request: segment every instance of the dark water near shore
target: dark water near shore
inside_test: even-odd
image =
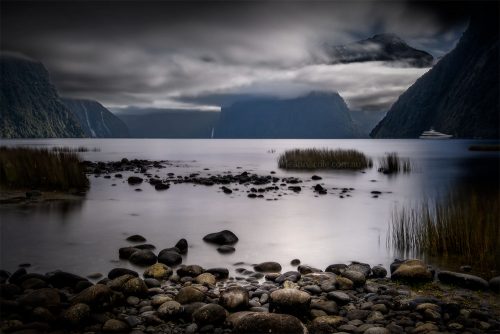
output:
[[[173,161],[173,165],[152,173],[162,176],[169,172],[182,175],[199,172],[203,175],[247,171],[267,176],[273,169],[279,176],[295,176],[309,180],[314,173],[322,176],[324,180],[305,182],[306,188],[299,194],[290,193],[280,197],[266,192],[266,198],[279,200],[249,199],[243,186],[230,186],[242,190],[226,196],[217,186],[210,187],[182,184],[172,185],[168,191],[159,192],[146,183],[139,186],[143,191],[137,192],[123,180],[91,177],[91,189],[80,202],[56,202],[27,208],[5,205],[0,208],[0,266],[12,271],[21,263],[32,263],[32,271],[43,272],[60,269],[84,275],[96,272],[107,273],[112,266],[134,267],[126,261],[118,261],[118,248],[130,244],[124,239],[130,234],[142,234],[159,249],[173,246],[178,239],[186,238],[190,245],[188,254],[182,262],[186,264],[199,264],[205,267],[223,266],[234,269],[236,262],[254,263],[271,260],[278,261],[288,270],[290,259],[299,258],[304,263],[323,269],[330,264],[354,260],[387,266],[399,254],[386,245],[387,231],[391,213],[395,206],[416,203],[423,199],[444,196],[451,188],[466,192],[477,187],[481,192],[498,189],[499,152],[470,152],[467,148],[472,144],[487,143],[483,141],[461,140],[434,141],[412,140],[207,140],[67,139],[63,140],[3,140],[2,145],[26,145],[38,147],[62,146],[100,148],[99,152],[82,152],[83,159],[97,161],[114,161],[123,158]],[[277,169],[277,156],[287,148],[354,148],[373,158],[375,167],[365,173],[349,171],[288,172]],[[391,176],[376,172],[377,160],[387,152],[397,152],[403,157],[409,157],[414,165],[413,173]],[[235,253],[228,255],[219,254],[214,247],[201,241],[204,234],[228,228],[240,237]],[[310,187],[321,182],[330,194],[317,197]],[[352,187],[351,197],[341,198],[334,188]],[[377,198],[373,198],[370,192],[376,190],[384,192]]]

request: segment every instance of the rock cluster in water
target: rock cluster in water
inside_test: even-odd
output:
[[[213,175],[208,172],[202,174],[198,172],[181,176],[169,171],[164,178],[158,175],[159,170],[175,165],[170,161],[130,160],[125,158],[119,161],[111,162],[84,162],[88,173],[99,177],[119,179],[124,179],[123,172],[127,172],[126,182],[133,186],[139,186],[146,182],[159,191],[168,190],[171,185],[187,183],[196,185],[211,186],[218,186],[221,192],[228,195],[239,193],[243,193],[250,199],[264,198],[269,201],[276,200],[285,195],[301,193],[305,189],[312,191],[315,196],[331,194],[343,198],[350,197],[355,188],[349,187],[328,187],[323,183],[316,183],[322,180],[321,176],[313,175],[308,179],[303,179],[296,177],[277,177],[275,172],[271,171],[268,175],[260,175],[246,171],[235,173],[228,171],[221,174]],[[383,192],[374,189],[371,193],[373,198],[378,198]],[[151,169],[156,169],[156,174],[151,173]],[[136,191],[143,190],[136,187]]]
[[[0,326],[5,333],[149,333],[354,333],[377,334],[408,333],[500,333],[499,314],[494,302],[487,303],[488,298],[498,301],[498,297],[487,291],[478,296],[472,291],[457,288],[499,291],[500,277],[493,278],[489,283],[478,277],[467,274],[442,271],[437,274],[439,280],[456,285],[451,291],[436,283],[421,285],[434,280],[435,270],[419,260],[395,261],[391,266],[391,279],[387,278],[387,271],[384,267],[355,262],[351,264],[333,264],[322,270],[306,265],[299,265],[296,271],[281,272],[283,267],[277,262],[266,262],[253,265],[252,269],[238,268],[236,277],[229,277],[229,270],[225,268],[204,268],[198,265],[182,265],[175,269],[161,262],[158,254],[158,261],[146,267],[142,274],[126,268],[115,268],[95,284],[86,278],[61,271],[44,274],[28,273],[24,267],[12,273],[0,271],[0,283],[2,315]],[[181,238],[174,248],[179,255],[188,249],[187,241]],[[147,246],[135,250],[130,256],[147,251],[153,253]],[[413,289],[406,283],[417,284],[417,292]],[[101,274],[92,274],[92,279],[99,279]],[[135,235],[134,240],[143,240]],[[298,258],[292,263],[299,264]]]

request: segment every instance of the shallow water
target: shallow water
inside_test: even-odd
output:
[[[227,267],[234,270],[236,262],[254,263],[272,260],[280,262],[287,271],[291,259],[298,258],[304,263],[323,269],[330,264],[354,260],[387,266],[399,254],[387,245],[387,231],[391,213],[395,206],[418,202],[425,198],[445,195],[448,190],[481,187],[481,191],[498,188],[499,152],[469,152],[468,145],[485,142],[466,140],[430,141],[418,140],[166,140],[110,139],[65,139],[61,140],[3,140],[2,145],[97,147],[101,151],[80,153],[84,159],[95,161],[114,161],[123,158],[173,161],[173,166],[151,173],[162,176],[169,172],[182,176],[199,171],[202,175],[247,171],[267,176],[272,169],[280,176],[295,176],[309,180],[314,173],[322,176],[324,180],[305,182],[306,189],[298,194],[288,193],[282,196],[266,193],[266,198],[279,200],[248,199],[245,186],[231,185],[241,190],[227,196],[216,186],[211,187],[177,184],[166,191],[159,192],[146,183],[139,186],[129,186],[124,180],[91,177],[91,189],[81,201],[66,203],[52,203],[26,208],[5,205],[0,208],[0,263],[2,268],[13,270],[21,263],[32,263],[32,271],[44,272],[60,269],[84,275],[96,272],[106,273],[114,266],[133,267],[129,262],[118,260],[118,248],[131,244],[124,239],[135,233],[143,235],[160,250],[174,245],[179,238],[186,238],[190,246],[188,254],[182,262],[186,264],[199,264],[205,267]],[[343,171],[287,172],[277,168],[277,156],[286,149],[307,147],[348,148],[358,149],[373,158],[375,167],[364,172]],[[376,172],[377,160],[386,152],[396,152],[411,159],[414,169],[413,173],[389,176]],[[204,234],[228,228],[239,237],[235,254],[219,255],[214,246],[201,241]],[[316,196],[310,188],[318,182],[330,190],[328,195]],[[351,197],[339,198],[339,191],[331,188],[352,187]],[[372,198],[373,189],[384,192],[377,198]],[[143,192],[133,191],[139,187]]]

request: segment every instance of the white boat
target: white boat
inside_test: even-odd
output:
[[[431,128],[429,131],[425,131],[421,134],[419,138],[422,139],[449,139],[453,137],[452,135],[445,134],[434,130],[434,129]]]

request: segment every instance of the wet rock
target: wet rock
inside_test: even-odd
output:
[[[159,280],[166,279],[171,276],[173,272],[171,268],[166,265],[162,263],[156,263],[149,267],[145,270],[143,276],[146,278],[153,278]]]
[[[415,260],[407,260],[399,264],[396,270],[392,273],[391,278],[393,280],[397,280],[412,283],[427,282],[432,281],[433,275],[428,268],[426,264],[419,260],[413,259]]]
[[[270,311],[280,313],[284,313],[302,316],[308,313],[311,300],[311,295],[305,292],[295,289],[286,288],[273,291],[270,295]]]
[[[85,289],[78,294],[71,300],[72,304],[84,303],[90,306],[94,306],[103,307],[103,308],[110,305],[112,301],[112,291],[107,285],[97,284],[92,286]]]
[[[114,279],[121,276],[125,275],[129,275],[137,277],[140,275],[138,273],[132,270],[125,268],[113,268],[108,274],[108,278],[110,279]]]
[[[180,314],[183,312],[183,308],[181,304],[180,303],[176,301],[170,300],[160,305],[159,309],[158,307],[158,312],[162,318],[169,318]]]
[[[127,181],[130,185],[134,185],[141,184],[143,181],[144,180],[140,177],[134,176],[130,176],[127,180]]]
[[[61,271],[56,271],[47,274],[48,282],[54,287],[58,288],[69,287],[74,288],[78,282],[83,281],[88,281],[86,278],[70,273],[65,272]]]
[[[327,297],[332,300],[336,301],[339,305],[344,305],[350,302],[351,301],[351,297],[345,293],[340,291],[333,291],[328,293]]]
[[[491,279],[490,278],[489,284],[489,288],[493,291],[497,293],[500,293],[500,276],[498,276]]]
[[[376,278],[385,278],[387,275],[387,271],[384,267],[380,266],[374,266],[372,269],[372,273],[371,277]]]
[[[26,275],[27,273],[26,269],[24,268],[20,268],[10,275],[9,279],[9,283],[15,284],[19,285],[21,282],[20,283],[20,278]]]
[[[203,306],[195,311],[192,316],[197,325],[202,326],[210,324],[214,325],[218,325],[223,324],[226,318],[226,310],[222,306],[215,304],[210,304]]]
[[[253,267],[255,271],[260,272],[280,272],[282,269],[281,265],[279,263],[275,262],[265,262],[258,264]]]
[[[297,269],[298,270],[300,274],[304,275],[312,273],[315,273],[322,272],[322,270],[306,265],[299,265]]]
[[[336,286],[341,290],[350,290],[353,288],[354,284],[351,280],[345,277],[337,277]]]
[[[228,245],[224,245],[217,248],[218,253],[227,254],[235,252],[235,248],[231,246]]]
[[[229,274],[229,270],[226,268],[211,268],[206,270],[207,273],[210,273],[214,275],[216,279],[223,279],[228,278]]]
[[[134,247],[123,247],[119,249],[119,258],[122,259],[129,259],[132,254],[139,250],[138,248]]]
[[[71,306],[66,310],[63,313],[62,317],[64,322],[74,327],[83,325],[85,321],[90,315],[90,307],[86,304],[82,303],[78,303]]]
[[[231,194],[232,192],[232,190],[225,186],[222,186],[221,189],[225,194]]]
[[[167,250],[161,250],[157,258],[157,262],[165,264],[169,266],[174,266],[179,264],[182,263],[182,257],[180,254],[170,250],[166,249]]]
[[[188,250],[188,243],[186,239],[180,239],[175,245],[175,247],[179,249],[180,254],[187,254]]]
[[[192,277],[196,277],[204,272],[204,270],[201,266],[197,265],[188,265],[186,266],[180,267],[177,271],[177,275],[180,277],[185,277],[187,276]]]
[[[365,331],[364,330],[364,334],[391,334],[391,331],[383,327],[373,327],[369,328]]]
[[[137,277],[134,277],[127,281],[123,286],[122,292],[126,295],[128,296],[132,295],[135,296],[144,296],[148,293],[148,289],[147,286],[143,280]]]
[[[311,178],[313,180],[320,180],[323,178],[317,175],[313,175]]]
[[[129,261],[134,264],[141,266],[144,266],[151,265],[157,262],[157,258],[155,254],[150,250],[139,250],[135,252],[130,256]]]
[[[354,283],[354,286],[359,287],[364,285],[366,281],[365,275],[361,272],[348,269],[342,273],[342,276],[349,279],[350,280]]]
[[[288,271],[290,272],[286,272],[280,275],[276,278],[274,280],[275,282],[280,284],[285,282],[286,281],[297,282],[301,277],[301,273],[297,271]]]
[[[120,320],[114,319],[108,319],[104,324],[102,328],[103,331],[109,333],[119,333],[128,332],[130,329],[127,323],[124,322]]]
[[[362,273],[365,277],[369,277],[369,276],[371,273],[371,268],[369,264],[357,262],[354,262],[346,268],[346,270],[357,271]]]
[[[195,282],[199,284],[212,286],[216,284],[216,279],[214,275],[210,273],[203,273],[195,277]]]
[[[134,242],[145,242],[147,241],[145,237],[135,234],[137,235],[132,235],[126,238],[127,241]]]
[[[47,282],[38,278],[31,278],[24,280],[21,285],[22,289],[24,290],[33,289],[37,289],[44,288],[48,287],[48,286]]]
[[[312,321],[311,326],[311,333],[319,333],[323,334],[339,332],[336,329],[346,323],[348,321],[344,317],[332,315],[326,315],[317,317]]]
[[[370,315],[371,311],[365,310],[356,309],[349,311],[346,316],[349,320],[364,320]]]
[[[254,312],[246,312],[233,321],[234,327],[234,333],[239,334],[269,333],[290,334],[304,334],[308,332],[300,320],[293,316],[285,314],[266,313]]]
[[[237,242],[238,241],[238,237],[232,232],[228,230],[224,230],[219,232],[207,234],[203,239],[203,240],[207,242],[214,243],[220,245],[224,245],[233,244]]]
[[[133,278],[134,278],[134,276],[126,274],[113,279],[108,281],[105,285],[109,287],[111,289],[115,291],[123,291],[124,284],[129,280]]]
[[[171,187],[170,186],[169,184],[162,183],[158,183],[154,185],[155,189],[155,190],[160,191],[167,190]]]
[[[175,300],[181,304],[187,304],[196,302],[200,302],[204,301],[205,297],[204,293],[194,287],[188,286],[189,287],[184,287],[180,289],[178,293],[175,297]]]
[[[330,315],[337,314],[338,312],[338,307],[335,301],[329,300],[315,300],[311,302],[310,308],[324,311],[326,314]]]
[[[442,271],[438,273],[438,279],[442,282],[447,284],[451,284],[462,287],[467,289],[476,290],[488,290],[488,282],[480,277],[468,274],[454,272],[448,271]]]
[[[242,310],[247,308],[249,303],[249,293],[245,288],[241,287],[230,287],[223,291],[220,297],[219,303],[225,308],[231,311],[240,309]]]
[[[298,259],[294,259],[289,263],[293,266],[297,266],[301,264],[301,261]]]
[[[346,264],[331,264],[333,265],[329,265],[325,270],[325,272],[331,272],[335,274],[339,275],[344,271],[346,270],[347,266]]]
[[[23,296],[18,299],[19,304],[30,307],[35,307],[39,306],[44,308],[51,309],[59,307],[61,300],[59,293],[56,289],[50,288],[43,288],[41,289],[35,290]]]

